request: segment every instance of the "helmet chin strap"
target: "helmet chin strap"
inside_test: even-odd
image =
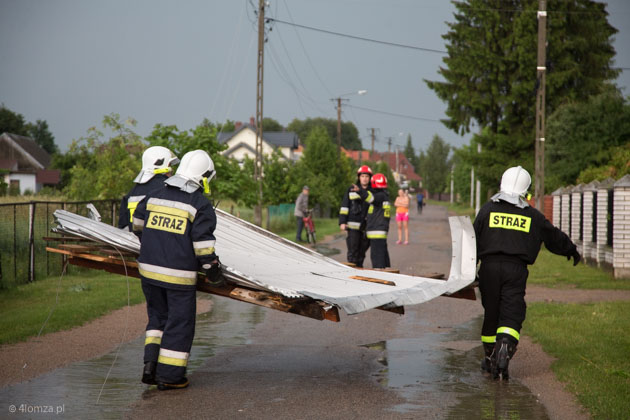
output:
[[[209,194],[210,193],[210,189],[207,176],[202,178],[202,179],[204,191],[205,194]]]
[[[171,168],[169,167],[165,168],[161,168],[155,169],[153,171],[154,174],[162,174],[167,173],[171,171]]]

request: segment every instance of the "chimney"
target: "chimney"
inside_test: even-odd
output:
[[[235,131],[237,131],[242,127],[243,123],[241,121],[237,121],[234,123],[235,127]]]
[[[256,122],[254,117],[252,117],[254,116],[250,117],[250,125],[255,128],[256,128]]]

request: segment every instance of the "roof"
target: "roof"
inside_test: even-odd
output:
[[[462,216],[449,218],[452,241],[452,260],[448,281],[377,271],[367,271],[351,268],[236,217],[217,209],[217,227],[215,234],[224,274],[230,281],[248,287],[277,293],[290,298],[309,298],[342,308],[350,315],[385,305],[398,306],[422,303],[444,294],[454,293],[474,282],[476,267],[475,234],[469,218]],[[54,231],[74,234],[138,253],[141,244],[133,233],[62,210],[53,212],[58,224]],[[372,280],[387,280],[389,285],[365,280],[367,275]]]
[[[0,169],[3,169],[13,171],[17,171],[18,169],[18,164],[17,160],[14,159],[0,158]]]
[[[264,132],[263,130],[263,140],[273,146],[280,147],[297,148],[299,144],[298,135],[294,132],[280,132],[274,131]],[[218,133],[217,137],[218,143],[225,143],[242,131],[246,129],[256,132],[256,128],[248,124],[244,124],[241,128],[233,132],[224,132]]]
[[[60,182],[61,174],[61,170],[39,170],[36,174],[36,183],[48,185],[55,185]]]
[[[49,166],[51,159],[50,155],[31,138],[10,133],[5,132],[0,137],[0,142],[5,142],[12,150],[12,152],[6,151],[7,155],[0,156],[0,158],[17,159],[20,167],[19,169],[25,169],[21,166],[30,166],[34,169],[43,169]]]

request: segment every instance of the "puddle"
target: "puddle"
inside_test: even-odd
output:
[[[479,367],[482,354],[481,346],[478,339],[482,318],[480,317],[468,323],[454,328],[447,333],[424,333],[420,338],[396,339],[365,345],[369,348],[383,353],[378,360],[384,366],[376,375],[377,380],[383,387],[393,390],[406,399],[405,403],[396,406],[391,409],[399,413],[411,413],[425,417],[436,417],[450,419],[549,419],[544,407],[526,387],[514,379],[507,382],[496,381],[482,374]]]
[[[107,419],[119,419],[130,410],[129,404],[154,392],[140,382],[144,341],[144,335],[121,346],[115,363],[103,388],[103,383],[116,355],[116,350],[102,357],[73,364],[25,382],[0,389],[0,418],[41,418],[53,415],[74,418]],[[223,298],[211,298],[213,302],[213,311],[197,316],[196,333],[188,365],[188,372],[193,372],[198,368],[210,357],[226,348],[245,345],[251,330],[265,318],[262,308]],[[3,416],[12,410],[13,406],[16,412],[8,417]]]
[[[330,256],[342,253],[339,249],[332,247],[327,244],[316,244],[314,247],[314,251],[315,251],[325,256]]]

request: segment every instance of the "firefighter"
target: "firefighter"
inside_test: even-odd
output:
[[[215,251],[215,240],[216,214],[210,202],[202,193],[209,192],[208,182],[215,176],[213,161],[205,151],[195,150],[185,154],[174,176],[170,177],[162,188],[149,193],[136,208],[133,219],[134,231],[138,231],[141,238],[140,254],[137,260],[143,290],[147,303],[148,321],[146,332],[142,383],[157,384],[160,390],[184,388],[189,384],[185,374],[195,328],[197,271],[204,270],[209,283],[214,286],[222,286],[221,265]]]
[[[566,234],[551,224],[542,213],[532,207],[524,200],[531,183],[531,177],[526,170],[519,166],[506,169],[501,180],[500,192],[493,196],[480,210],[474,222],[477,247],[477,257],[481,262],[478,276],[483,308],[485,312],[481,335],[485,355],[481,365],[482,370],[492,373],[494,378],[509,379],[508,365],[516,350],[520,336],[520,331],[526,314],[525,291],[528,274],[527,265],[534,264],[542,243],[553,253],[573,259],[573,266],[577,265],[581,258],[575,245]]]
[[[339,226],[342,231],[347,230],[347,236],[346,240],[348,252],[347,257],[347,261],[353,264],[357,267],[362,267],[366,252],[370,245],[369,241],[366,234],[366,218],[370,202],[373,197],[371,191],[370,182],[372,175],[372,171],[369,166],[363,165],[357,171],[357,183],[349,187],[343,198],[339,214]]]
[[[373,268],[385,268],[391,266],[387,245],[387,235],[390,222],[391,208],[387,186],[387,180],[384,174],[378,173],[371,178],[372,198],[368,201],[370,205],[368,209],[366,231],[367,237],[370,241],[371,251],[371,259]]]
[[[167,174],[172,170],[172,166],[179,163],[179,159],[167,148],[160,146],[152,146],[145,150],[142,157],[142,169],[134,180],[135,185],[129,193],[123,197],[120,207],[118,225],[119,228],[131,231],[134,210],[147,193],[163,186],[164,182],[167,178]]]

